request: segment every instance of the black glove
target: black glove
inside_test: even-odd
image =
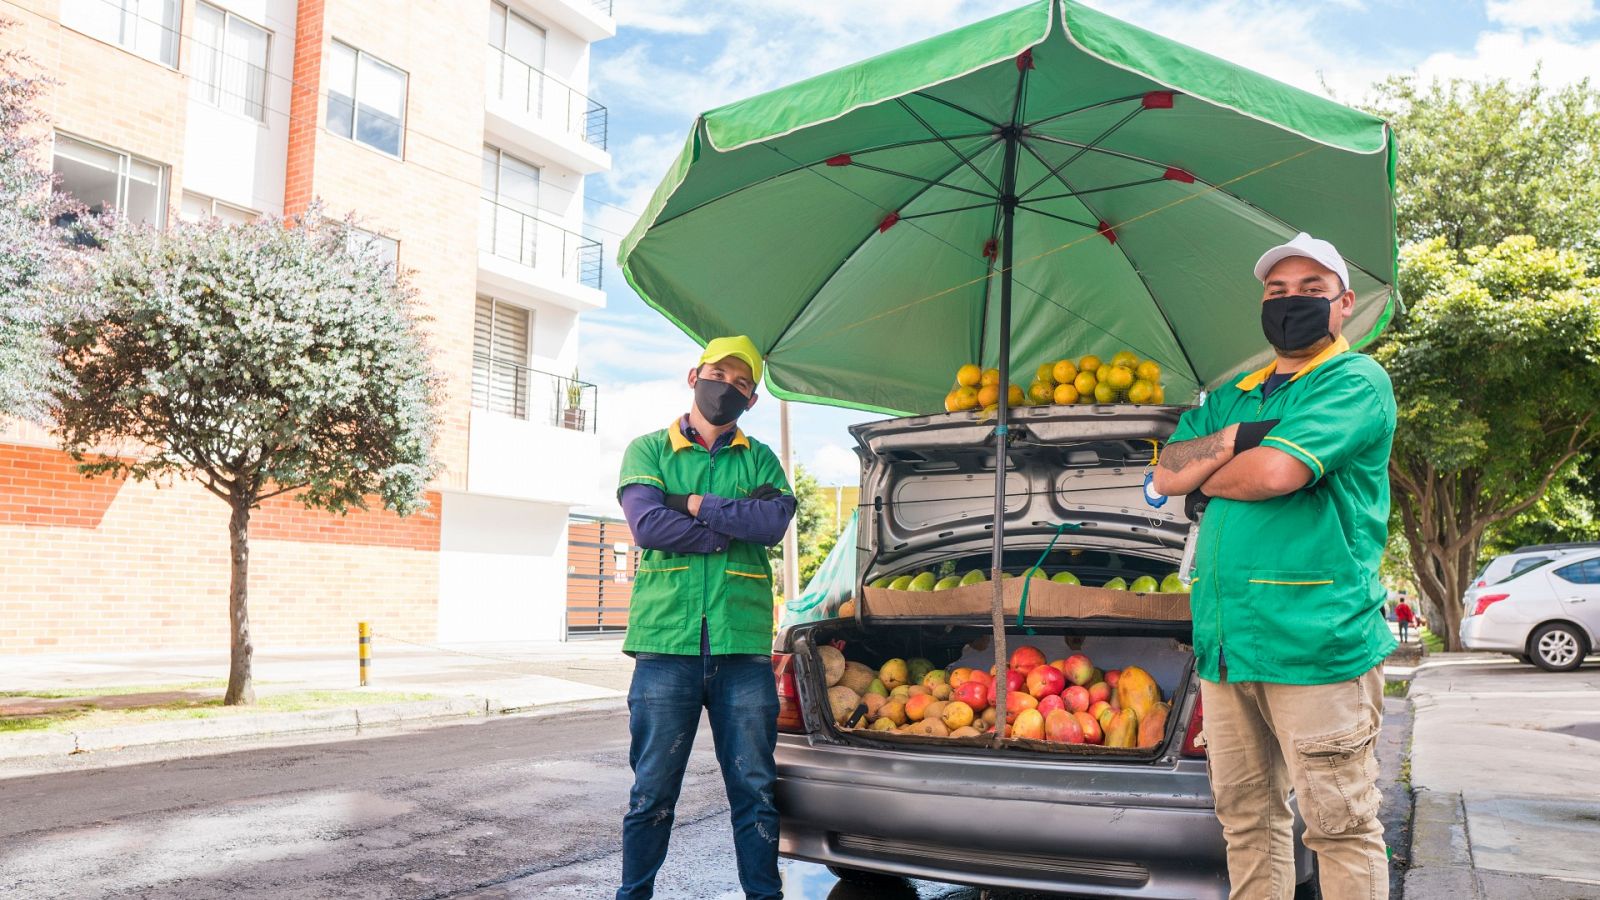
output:
[[[1275,425],[1279,423],[1281,419],[1270,419],[1261,421],[1243,422],[1238,424],[1233,450],[1235,455],[1241,454],[1247,450],[1256,448]]]
[[[1198,522],[1208,503],[1211,498],[1199,488],[1186,495],[1185,506],[1186,517],[1192,522]]]
[[[748,495],[748,499],[765,500],[770,500],[777,499],[785,495],[783,491],[770,483],[763,483],[750,491]]]
[[[664,497],[664,504],[669,508],[679,512],[685,515],[690,515],[688,507],[690,494],[666,494]]]

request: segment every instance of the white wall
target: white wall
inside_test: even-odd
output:
[[[616,470],[605,470],[598,436],[589,432],[579,432],[534,421],[518,419],[505,414],[475,408],[471,411],[469,437],[468,488],[472,493],[575,506],[604,504],[614,489]],[[602,394],[600,412],[605,412],[605,398]],[[542,404],[544,398],[534,397],[529,401]]]
[[[445,493],[442,499],[439,616],[439,641],[450,642],[557,640],[564,637],[568,507],[460,493]]]
[[[287,149],[291,78],[293,71],[296,7],[294,0],[207,0],[270,31],[265,122],[219,109],[191,97],[187,112],[183,188],[261,212],[282,214]],[[192,42],[183,52],[185,72],[194,61]]]

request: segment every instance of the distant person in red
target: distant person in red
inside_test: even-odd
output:
[[[1411,625],[1415,620],[1415,613],[1403,597],[1398,603],[1395,609],[1395,618],[1399,628],[1399,637],[1401,642],[1405,642]]]

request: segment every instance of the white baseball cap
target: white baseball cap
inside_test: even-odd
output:
[[[1254,274],[1259,281],[1265,283],[1272,268],[1283,259],[1299,256],[1311,259],[1337,275],[1343,288],[1347,290],[1351,289],[1347,267],[1341,255],[1330,242],[1314,238],[1302,231],[1292,240],[1269,250],[1261,256],[1255,265]]]

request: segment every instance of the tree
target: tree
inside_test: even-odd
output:
[[[52,223],[68,209],[68,201],[52,192],[52,173],[41,164],[39,117],[35,106],[47,82],[24,72],[29,60],[15,51],[0,52],[0,416],[18,416],[44,422],[52,393],[61,387],[61,374],[50,332],[59,312],[59,292],[53,289],[68,252]],[[0,31],[12,24],[0,19]]]
[[[1396,174],[1399,237],[1403,245],[1439,237],[1458,255],[1475,246],[1491,246],[1513,234],[1529,234],[1546,246],[1600,252],[1600,95],[1585,82],[1555,90],[1542,84],[1536,72],[1530,83],[1520,87],[1505,80],[1478,82],[1459,80],[1423,84],[1413,77],[1394,77],[1376,86],[1371,108],[1395,128],[1400,149]]]
[[[229,505],[231,661],[225,704],[253,703],[252,646],[247,605],[250,516],[263,500],[287,493],[306,506],[336,513],[366,507],[372,495],[403,516],[423,507],[422,491],[434,475],[435,402],[439,389],[413,308],[414,290],[369,247],[351,250],[351,223],[328,223],[315,206],[298,220],[240,225],[172,223],[166,230],[115,222],[95,234],[100,248],[78,289],[98,304],[62,327],[63,360],[75,393],[63,395],[56,415],[56,433],[86,475],[126,475],[136,480],[191,477]],[[102,446],[119,450],[115,455],[94,455]]]
[[[792,488],[796,501],[796,511],[792,525],[797,531],[797,547],[802,573],[808,559],[816,555],[819,543],[823,536],[825,522],[828,517],[826,505],[817,479],[806,470],[804,466],[796,463]],[[781,572],[783,564],[783,546],[781,543],[769,549],[769,559],[775,572]],[[807,580],[802,574],[802,584]]]
[[[1459,255],[1439,236],[1403,251],[1401,291],[1413,304],[1373,352],[1393,378],[1399,417],[1390,467],[1394,503],[1401,519],[1419,590],[1443,618],[1442,636],[1455,647],[1461,614],[1460,597],[1473,576],[1485,530],[1531,509],[1578,457],[1600,446],[1600,280],[1587,274],[1587,262],[1579,253],[1540,247],[1532,237],[1509,237],[1491,248],[1471,248]]]

